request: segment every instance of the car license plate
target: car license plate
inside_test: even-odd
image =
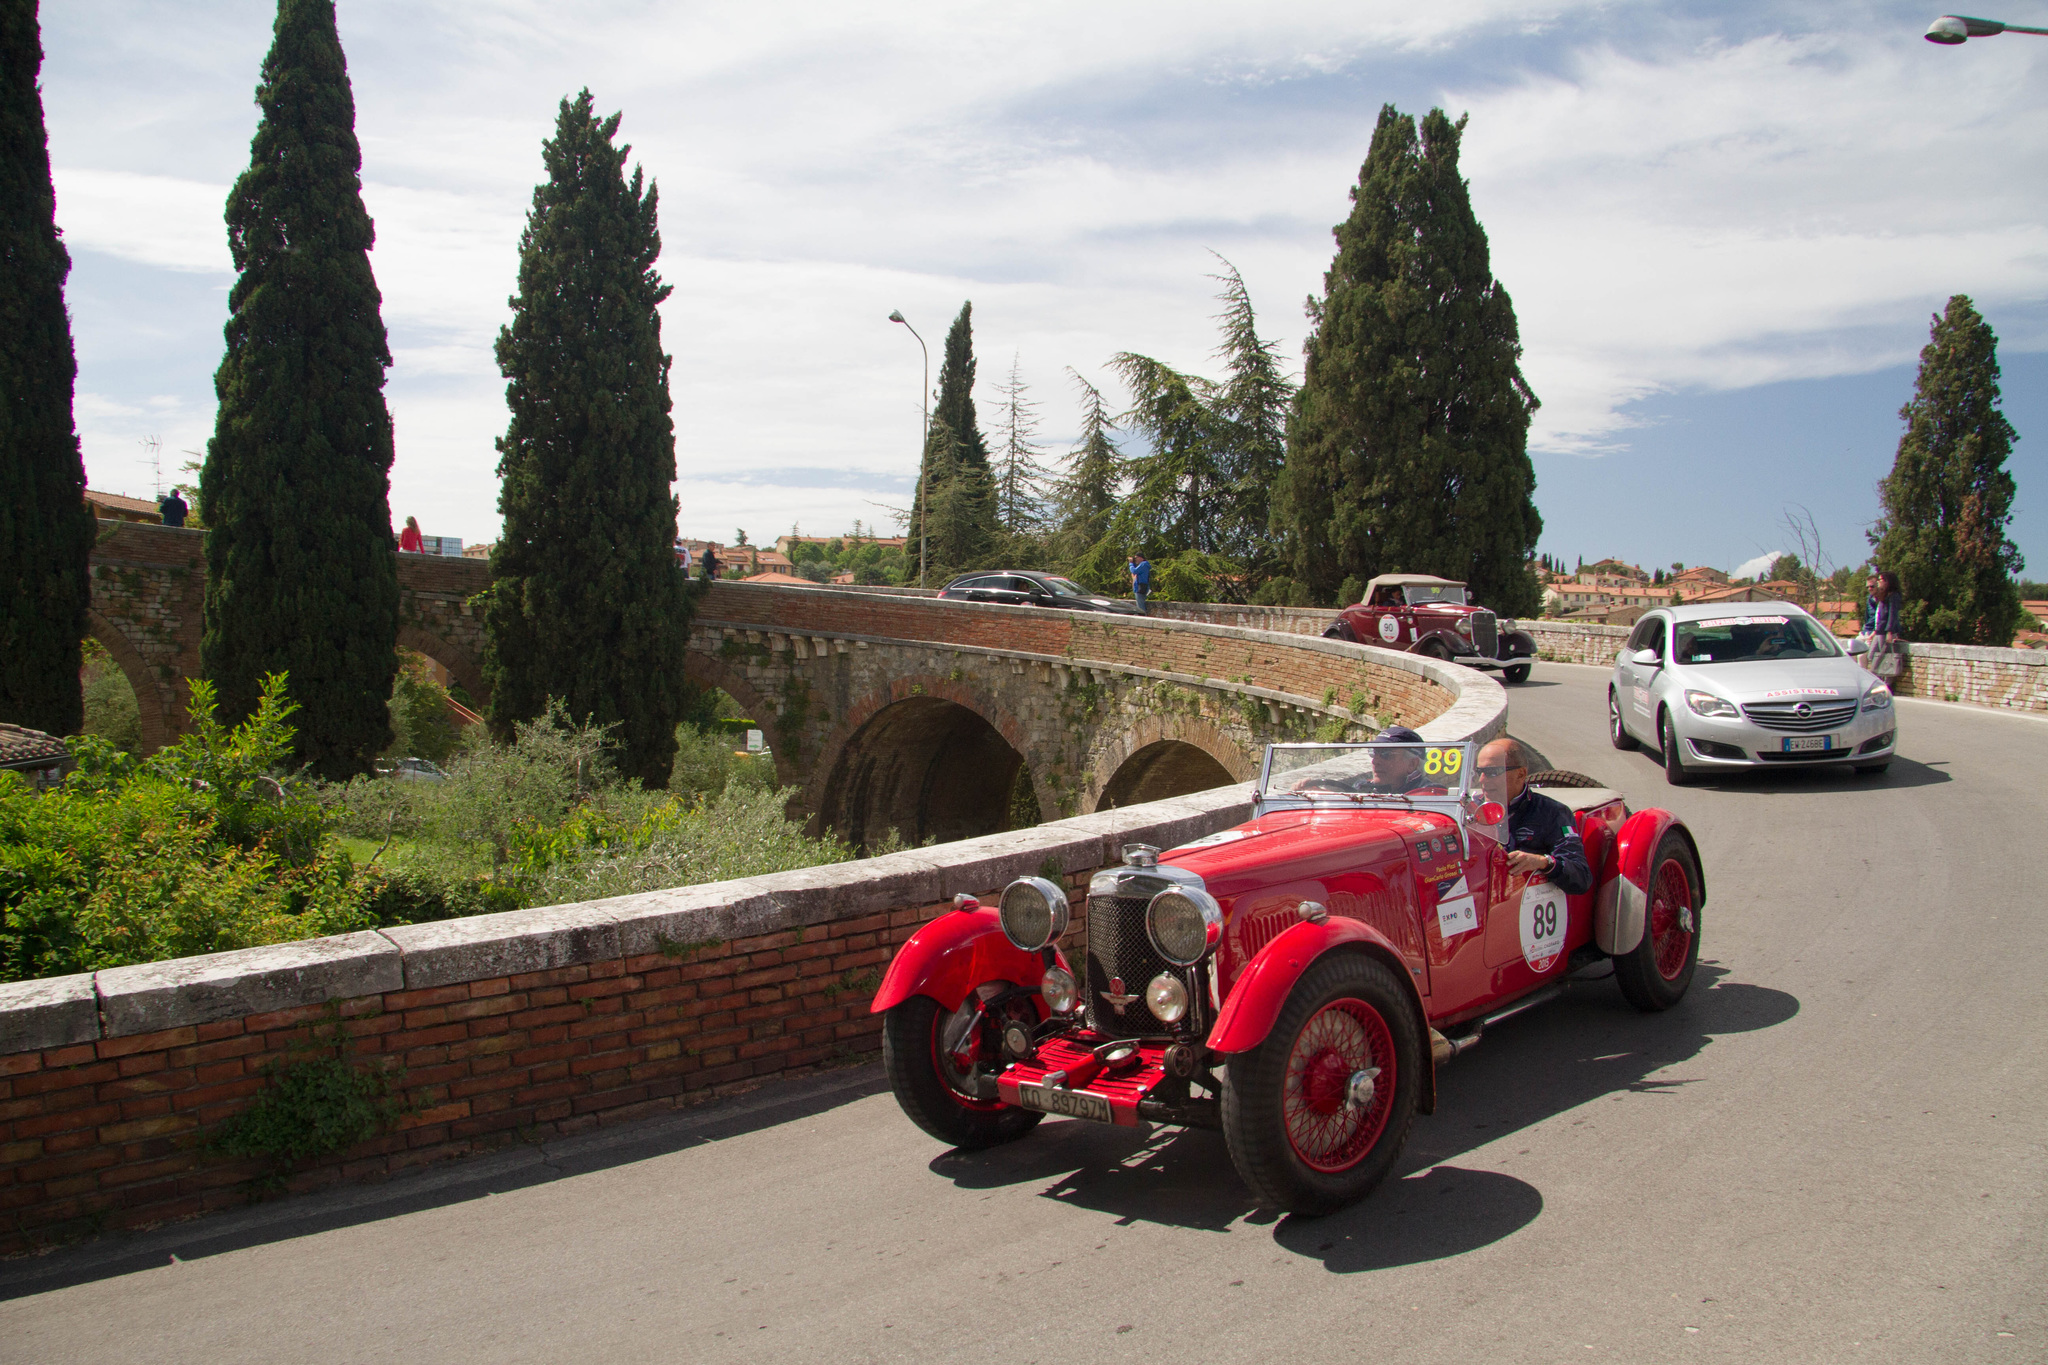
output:
[[[1096,1094],[1034,1084],[1019,1084],[1017,1088],[1021,1106],[1046,1113],[1063,1115],[1105,1123],[1114,1122],[1108,1098]]]
[[[1788,752],[1829,751],[1832,747],[1832,737],[1827,735],[1813,736],[1787,737],[1783,741],[1783,751]]]

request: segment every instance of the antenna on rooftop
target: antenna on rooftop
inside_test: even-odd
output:
[[[142,446],[144,453],[142,462],[148,466],[152,475],[153,496],[160,501],[164,492],[161,465],[162,442],[160,436],[152,435],[141,439],[137,442]]]

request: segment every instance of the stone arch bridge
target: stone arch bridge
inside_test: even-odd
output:
[[[779,781],[797,790],[792,810],[864,847],[894,829],[908,842],[949,841],[1049,819],[1146,802],[1250,779],[1266,742],[1360,737],[1376,725],[1498,715],[1493,681],[1408,654],[1191,616],[1142,618],[953,602],[886,590],[792,588],[725,582],[700,596],[686,654],[688,677],[731,694],[768,732]],[[181,729],[199,654],[203,532],[104,521],[93,559],[91,628],[136,688],[146,748],[168,743]],[[490,584],[486,561],[400,555],[401,644],[441,662],[480,704],[484,699],[481,620],[470,599]]]

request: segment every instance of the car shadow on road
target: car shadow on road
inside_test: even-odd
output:
[[[970,1190],[1040,1183],[1043,1197],[1111,1214],[1120,1220],[1225,1232],[1239,1219],[1272,1226],[1275,1244],[1298,1255],[1319,1257],[1331,1272],[1352,1273],[1444,1259],[1499,1241],[1533,1222],[1544,1208],[1541,1191],[1513,1174],[1453,1165],[1456,1157],[1602,1098],[1659,1097],[1696,1082],[1693,1077],[1658,1074],[1698,1056],[1717,1036],[1771,1028],[1796,1016],[1799,1001],[1781,990],[1729,980],[1719,964],[1703,961],[1686,1002],[1662,1015],[1642,1015],[1627,1005],[1606,975],[1576,980],[1564,999],[1504,1024],[1471,1053],[1440,1070],[1438,1111],[1417,1119],[1396,1174],[1369,1199],[1327,1217],[1275,1217],[1260,1210],[1233,1170],[1220,1134],[1199,1130],[1110,1128],[1078,1121],[1048,1121],[1022,1142],[977,1152],[950,1151],[931,1161],[931,1169]]]
[[[766,1082],[760,1089],[726,1099],[542,1142],[525,1143],[414,1171],[381,1183],[343,1185],[129,1233],[110,1234],[40,1253],[0,1260],[0,1302],[165,1265],[168,1260],[191,1260],[455,1204],[616,1167],[808,1118],[871,1096],[888,1093],[888,1082],[877,1062],[811,1076]]]
[[[1931,764],[1896,755],[1883,774],[1859,774],[1846,764],[1805,767],[1722,769],[1696,770],[1689,785],[1707,790],[1772,794],[1799,794],[1819,791],[1903,789],[1945,784],[1955,779],[1939,765],[1947,761],[1938,760]],[[1661,772],[1662,759],[1654,749],[1641,752],[1655,770]]]

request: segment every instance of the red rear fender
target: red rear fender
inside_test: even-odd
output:
[[[929,996],[948,1012],[958,1008],[971,991],[987,981],[1002,980],[1031,987],[1039,982],[1045,969],[1040,955],[1020,950],[1003,934],[995,908],[978,907],[949,911],[928,923],[905,942],[889,965],[870,1009],[878,1014],[915,995]]]
[[[1667,833],[1674,831],[1684,840],[1700,876],[1699,895],[1702,906],[1705,899],[1704,873],[1695,842],[1686,826],[1671,812],[1658,807],[1636,812],[1624,822],[1616,839],[1617,852],[1609,879],[1599,886],[1595,912],[1595,941],[1599,949],[1612,955],[1630,952],[1640,943],[1645,921],[1653,858]]]

